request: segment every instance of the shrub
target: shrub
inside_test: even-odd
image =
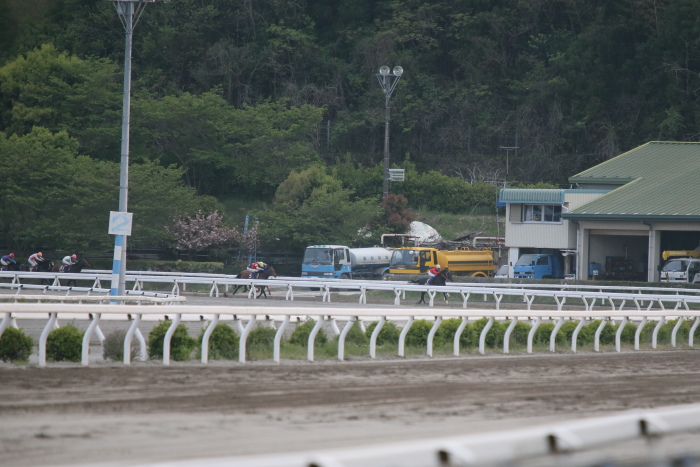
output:
[[[505,332],[505,326],[500,322],[495,320],[492,326],[489,330],[486,336],[486,346],[494,348],[502,345]],[[478,346],[481,333],[485,327],[489,319],[485,317],[474,322],[473,327],[474,331],[476,334],[476,341]]]
[[[458,318],[450,318],[442,321],[435,335],[434,340],[434,346],[441,346],[447,344],[452,344],[457,330],[461,324],[462,320]]]
[[[584,325],[580,330],[577,336],[577,344],[580,345],[589,344],[593,342],[594,338],[594,330],[593,333],[588,325]],[[563,333],[565,342],[570,344],[572,339],[573,333],[580,322],[576,321],[567,321],[560,329],[561,333]]]
[[[106,336],[103,346],[103,358],[107,360],[120,361],[124,359],[124,341],[127,331],[125,330],[119,329],[112,332]],[[132,339],[130,347],[132,357],[139,354],[139,344],[137,339],[133,338]]]
[[[535,333],[533,337],[533,344],[549,345],[550,341],[551,334],[555,327],[555,323],[550,322],[546,322],[540,324]],[[561,328],[557,334],[555,340],[555,344],[562,344],[566,343],[566,339],[564,334]]]
[[[628,322],[623,329],[621,336],[621,343],[634,343],[635,335],[637,328],[635,324]],[[618,324],[613,326],[612,326],[614,331],[613,338],[613,343],[615,342],[614,337],[616,335],[620,325]]]
[[[528,323],[522,321],[518,321],[515,326],[512,332],[510,339],[511,343],[522,345],[527,345],[527,340],[531,327]],[[506,331],[509,326],[513,321],[509,321],[503,324]],[[505,337],[505,330],[504,335]]]
[[[615,328],[608,322],[607,322],[600,334],[600,344],[604,345],[608,345],[614,343],[615,339]],[[592,339],[594,340],[597,329],[601,322],[601,320],[594,320],[584,327],[589,329],[592,334]]]
[[[311,319],[307,319],[306,321],[296,326],[289,339],[290,343],[306,347],[308,346],[308,340],[312,330],[317,322]],[[320,329],[316,335],[314,341],[315,346],[322,345],[328,342],[328,337],[324,330]]]
[[[443,321],[437,331],[435,336],[434,343],[435,346],[453,345],[455,333],[461,324],[462,320],[458,318],[451,318]],[[473,323],[468,323],[465,327],[460,336],[460,348],[465,347],[473,347],[477,345],[478,341],[478,337],[474,328]],[[426,334],[426,341],[427,339],[427,332]]]
[[[685,341],[687,342],[691,327],[692,327],[692,321],[684,320],[681,325],[677,333],[676,338],[676,344]],[[663,338],[669,342],[670,342],[671,337],[673,330],[679,320],[677,319],[666,321],[660,330],[659,335],[659,340],[661,340],[663,330]],[[696,328],[696,334],[698,332]]]
[[[365,333],[362,330],[358,322],[355,322],[351,328],[346,336],[345,341],[346,344],[361,346],[367,346],[369,343],[369,339]]]
[[[384,323],[384,324],[377,337],[376,346],[382,346],[385,344],[397,343],[400,333],[395,323],[388,321]],[[372,322],[367,326],[366,331],[366,336],[371,339],[371,336],[378,323],[379,322]]]
[[[276,330],[272,328],[268,327],[257,327],[249,333],[246,343],[248,348],[254,347],[261,348],[272,348],[274,343],[274,339],[276,334]]]
[[[433,323],[423,319],[414,321],[406,336],[405,345],[409,347],[425,348],[427,345],[427,337],[432,327]]]
[[[230,360],[237,359],[239,354],[239,346],[240,338],[228,324],[220,323],[215,327],[210,336],[209,341],[209,352],[208,354],[210,359],[228,359]],[[197,341],[200,357],[202,352],[201,343],[206,329],[202,329]]]
[[[83,332],[71,325],[67,325],[54,330],[48,335],[46,347],[46,355],[48,360],[55,361],[68,361],[77,362],[81,361]]]
[[[192,353],[197,344],[196,340],[190,337],[187,329],[184,324],[179,324],[176,329],[171,338],[170,349],[171,358],[176,361],[185,361],[191,358]],[[172,324],[172,321],[163,321],[152,329],[149,335],[148,346],[150,359],[163,358],[163,348],[165,335]]]
[[[6,362],[27,361],[31,353],[33,346],[33,340],[31,337],[24,335],[23,330],[10,327],[11,328],[6,328],[0,337],[0,359]]]

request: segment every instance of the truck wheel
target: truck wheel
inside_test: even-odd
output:
[[[488,277],[482,272],[477,272],[472,275],[472,277]]]
[[[345,274],[341,274],[340,279],[345,280],[349,280],[350,278],[350,276],[349,275],[344,273]]]
[[[382,280],[386,281],[391,280],[393,279],[393,275],[390,273],[384,273],[382,276]]]

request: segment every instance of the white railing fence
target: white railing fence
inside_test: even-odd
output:
[[[144,290],[144,283],[159,284],[169,289],[169,294],[178,295],[185,290],[188,284],[207,285],[210,297],[219,297],[221,288],[228,292],[231,287],[249,286],[248,298],[257,299],[258,295],[254,290],[264,287],[285,291],[285,300],[293,301],[295,290],[321,289],[323,303],[331,303],[334,290],[359,291],[358,304],[366,305],[368,291],[391,291],[394,295],[394,305],[401,305],[407,293],[427,293],[429,307],[434,306],[436,297],[440,293],[459,295],[463,309],[481,297],[481,301],[494,300],[496,309],[500,309],[502,300],[507,297],[514,301],[525,303],[529,308],[537,298],[555,302],[558,310],[562,310],[565,305],[573,303],[591,308],[597,304],[614,307],[642,307],[651,302],[657,302],[685,306],[700,303],[700,289],[666,288],[655,287],[643,288],[636,287],[627,291],[616,286],[604,287],[597,286],[578,291],[579,286],[527,285],[450,283],[443,287],[427,286],[395,281],[323,280],[282,277],[267,280],[247,279],[236,279],[230,276],[200,274],[195,275],[128,273],[125,279],[134,285],[130,293],[159,295]],[[53,280],[51,287],[60,289],[67,280],[93,281],[92,286],[85,289],[108,290],[101,286],[101,281],[111,281],[111,274],[93,273],[67,274],[55,273],[0,272],[0,278],[11,278],[11,283],[0,283],[0,287],[19,288],[41,288],[45,291],[47,286],[22,283],[29,279]]]
[[[685,453],[668,453],[664,446],[665,438],[672,435],[700,430],[700,404],[632,411],[619,414],[490,433],[415,440],[367,446],[354,446],[350,448],[310,452],[293,452],[274,455],[206,459],[208,466],[250,467],[362,467],[370,465],[376,467],[402,466],[407,467],[484,466],[515,466],[524,461],[534,466],[539,461],[548,465],[584,465],[573,461],[572,454],[608,447],[617,447],[622,465],[631,457],[650,466],[695,465],[696,459]],[[173,467],[186,467],[201,465],[202,459],[167,463]],[[625,447],[623,443],[636,440],[646,440],[646,446]],[[594,465],[616,465],[614,457],[610,462]]]
[[[432,320],[433,324],[427,342],[426,355],[433,356],[433,338],[443,318],[458,318],[462,320],[453,340],[453,355],[460,356],[460,337],[469,320],[489,318],[479,337],[478,352],[483,355],[486,351],[486,336],[496,319],[511,320],[504,336],[503,352],[508,354],[511,335],[518,321],[532,322],[527,341],[527,352],[532,353],[535,333],[543,320],[554,320],[556,324],[550,336],[549,351],[556,352],[556,333],[566,321],[577,321],[577,326],[571,337],[571,351],[576,353],[578,333],[589,320],[601,319],[594,338],[594,351],[600,351],[600,336],[605,325],[610,321],[620,322],[615,337],[615,351],[622,352],[621,337],[626,325],[633,321],[639,323],[635,335],[635,350],[640,350],[640,336],[646,324],[651,321],[656,322],[652,336],[652,349],[656,349],[658,332],[667,319],[679,318],[671,334],[671,345],[675,348],[677,334],[684,320],[693,320],[688,339],[688,346],[693,347],[694,334],[700,322],[700,310],[677,306],[672,309],[646,307],[633,310],[587,308],[579,311],[568,310],[562,311],[526,309],[511,310],[443,308],[437,314],[435,309],[411,307],[373,307],[351,308],[324,306],[283,307],[275,306],[195,306],[172,303],[185,301],[183,297],[168,298],[146,297],[111,297],[112,300],[120,299],[131,302],[120,304],[107,303],[106,297],[57,297],[37,296],[39,300],[71,299],[79,304],[51,303],[0,303],[0,315],[4,315],[0,328],[0,332],[10,325],[17,327],[16,316],[35,318],[50,315],[41,337],[39,348],[39,366],[46,366],[45,344],[48,333],[56,327],[59,314],[82,315],[91,322],[83,338],[83,365],[88,365],[89,344],[94,331],[100,338],[99,323],[102,316],[116,315],[133,317],[124,342],[124,364],[130,364],[131,339],[135,334],[141,343],[141,359],[146,360],[145,345],[138,329],[142,316],[149,315],[157,317],[172,316],[173,320],[164,340],[163,365],[170,365],[170,338],[184,316],[210,321],[202,339],[202,363],[208,363],[209,337],[223,316],[233,320],[234,326],[240,337],[239,348],[239,362],[246,362],[247,337],[258,322],[258,317],[263,316],[268,323],[280,322],[274,339],[273,360],[280,363],[280,342],[292,318],[308,317],[316,321],[309,337],[307,360],[314,361],[314,337],[325,323],[338,338],[338,359],[343,361],[346,336],[355,321],[378,320],[369,342],[369,357],[376,358],[376,341],[383,326],[389,319],[403,325],[398,344],[398,356],[403,357],[407,332],[416,318]],[[337,323],[338,319],[346,322],[342,332]],[[81,303],[89,300],[102,301],[102,303]]]

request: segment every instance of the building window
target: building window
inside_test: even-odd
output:
[[[561,223],[562,219],[561,220],[562,207],[559,205],[524,205],[522,210],[523,216],[522,218],[523,222],[533,222],[556,223]]]

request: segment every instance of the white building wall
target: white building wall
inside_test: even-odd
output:
[[[558,224],[552,223],[527,223],[521,221],[522,204],[508,203],[506,217],[507,223],[505,237],[505,243],[507,247],[531,248],[576,249],[576,237],[577,227],[575,223],[565,220]],[[604,193],[565,192],[563,213],[573,210],[603,195]]]

